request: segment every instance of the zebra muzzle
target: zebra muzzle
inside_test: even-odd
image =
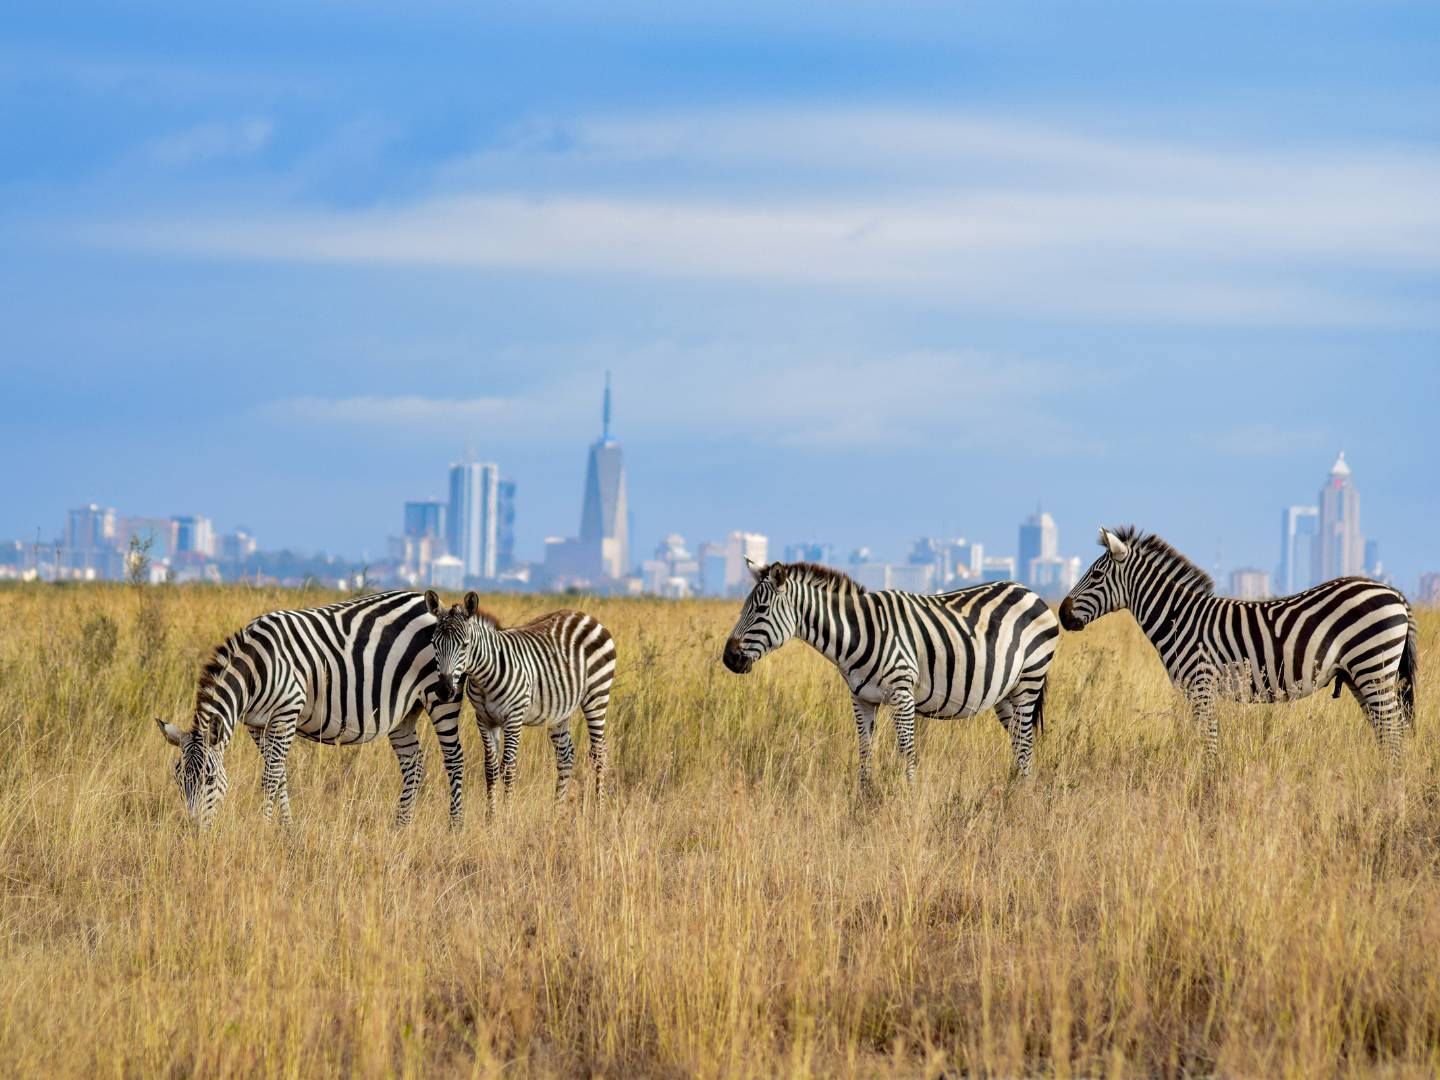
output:
[[[735,674],[748,674],[754,662],[743,654],[738,640],[732,638],[727,641],[723,655],[723,662],[726,668]]]

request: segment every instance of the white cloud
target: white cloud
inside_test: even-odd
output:
[[[219,158],[242,157],[255,153],[264,147],[273,133],[273,126],[269,120],[249,118],[236,122],[205,125],[174,134],[153,143],[150,148],[150,156],[163,165],[180,166]]]
[[[403,204],[358,209],[169,217],[110,224],[94,232],[106,242],[226,258],[350,264],[407,264],[698,277],[751,282],[800,283],[917,296],[934,303],[1041,314],[1326,324],[1407,323],[1432,318],[1422,306],[1356,283],[1335,284],[1336,275],[1433,273],[1440,265],[1440,156],[1426,150],[1343,147],[1281,154],[1234,148],[1097,138],[968,116],[877,110],[753,111],[584,120],[562,127],[531,125],[488,151],[441,172],[436,191]]]
[[[566,353],[578,370],[616,369],[624,386],[620,429],[648,440],[741,438],[757,443],[820,452],[913,449],[984,449],[1000,457],[1104,454],[1107,446],[1092,434],[1073,431],[1051,406],[1075,387],[1079,374],[1059,365],[996,358],[969,351],[920,351],[887,356],[868,354],[803,357],[795,347],[756,348],[664,342],[639,350],[592,349],[582,356]],[[459,399],[411,394],[327,398],[310,396],[273,401],[258,410],[259,419],[272,423],[384,431],[389,438],[408,430],[411,442],[456,446],[475,434],[490,440],[533,437],[537,431],[592,432],[598,425],[598,386],[594,375],[571,375],[536,383],[514,396]],[[524,365],[524,356],[508,356],[503,362]]]

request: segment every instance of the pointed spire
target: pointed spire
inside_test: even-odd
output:
[[[608,369],[605,374],[605,383],[603,413],[603,432],[602,439],[608,442],[610,435],[611,400],[611,375]]]
[[[1351,475],[1351,470],[1345,460],[1345,452],[1341,450],[1330,472],[1332,476],[1347,476]]]

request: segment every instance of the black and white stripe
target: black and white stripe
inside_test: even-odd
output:
[[[424,594],[430,611],[436,618],[432,642],[441,679],[464,678],[466,695],[474,708],[483,740],[487,793],[493,810],[496,779],[502,779],[507,796],[512,788],[521,726],[546,725],[554,748],[557,767],[556,800],[564,801],[574,766],[574,748],[568,721],[578,708],[584,717],[597,794],[604,794],[605,722],[615,670],[616,649],[609,631],[596,619],[580,611],[559,610],[520,626],[501,628],[497,619],[480,608],[478,593],[467,592],[462,604],[445,609],[434,591]]]
[[[237,726],[244,726],[260,748],[267,819],[278,800],[282,821],[290,818],[286,773],[286,757],[295,735],[324,743],[360,744],[385,735],[397,757],[403,779],[396,821],[407,824],[424,771],[423,754],[415,729],[421,709],[427,710],[439,739],[450,786],[450,818],[457,825],[462,818],[463,754],[458,734],[459,698],[442,690],[429,637],[435,622],[419,592],[389,592],[312,609],[277,611],[258,617],[218,647],[200,675],[192,731],[156,719],[167,740],[181,749],[176,775],[189,813],[203,826],[210,824],[228,788],[223,755]]]
[[[1065,628],[1076,631],[1108,612],[1128,607],[1159,654],[1172,681],[1185,693],[1206,733],[1207,757],[1213,761],[1219,747],[1215,704],[1218,698],[1265,702],[1299,699],[1333,682],[1337,697],[1342,686],[1350,687],[1392,759],[1398,758],[1401,727],[1413,723],[1417,654],[1415,617],[1402,594],[1390,587],[1361,577],[1339,578],[1294,595],[1266,601],[1240,601],[1214,596],[1211,578],[1158,537],[1143,535],[1132,527],[1111,531],[1101,528],[1100,543],[1105,550],[1062,603],[1059,615]]]
[[[878,705],[892,705],[899,747],[906,760],[906,778],[915,777],[914,716],[967,717],[993,707],[1010,734],[1017,771],[1030,774],[1033,739],[1042,724],[1046,675],[1059,637],[1057,619],[1039,596],[1014,582],[994,582],[940,595],[868,590],[837,570],[806,563],[776,564],[752,570],[756,581],[724,650],[724,663],[734,673],[747,673],[756,661],[794,636],[805,641],[836,665],[850,690],[859,746],[859,772],[862,789],[869,786],[872,737]]]

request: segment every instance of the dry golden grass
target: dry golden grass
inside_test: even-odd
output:
[[[1199,746],[1150,649],[1125,615],[1064,639],[1050,680],[1049,725],[1032,782],[1007,783],[1008,745],[994,720],[922,722],[919,784],[905,791],[888,727],[878,743],[879,799],[854,799],[855,744],[846,695],[832,668],[794,644],[741,679],[717,663],[736,603],[592,602],[622,649],[610,726],[614,787],[608,802],[552,812],[549,740],[527,731],[517,798],[486,825],[478,739],[467,720],[469,824],[447,829],[438,753],[427,731],[431,777],[409,830],[390,827],[399,777],[385,744],[342,750],[297,743],[290,762],[296,825],[288,832],[261,820],[255,747],[240,736],[230,750],[231,796],[209,836],[184,825],[168,748],[149,718],[185,716],[198,663],[209,647],[257,612],[298,602],[297,594],[243,589],[26,588],[0,592],[0,1059],[11,1073],[38,1075],[432,1074],[740,1076],[1002,1074],[1434,1075],[1440,1072],[1440,706],[1427,673],[1440,673],[1440,615],[1422,614],[1420,718],[1399,780],[1391,781],[1354,701],[1316,697],[1290,706],[1235,708],[1223,714],[1220,776],[1206,783]],[[545,610],[545,598],[495,598],[507,620]]]

